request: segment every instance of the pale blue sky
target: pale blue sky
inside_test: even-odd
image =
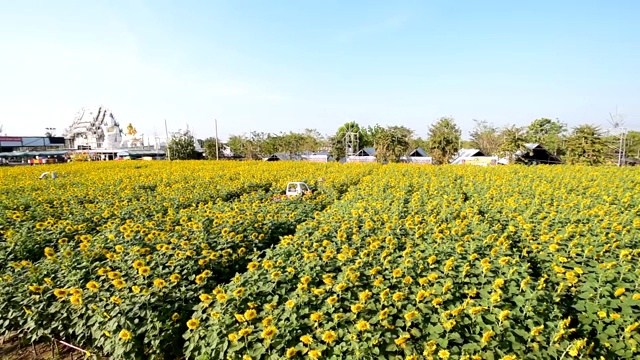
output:
[[[255,130],[274,132],[314,128],[329,134],[346,121],[355,120],[364,125],[406,125],[423,137],[429,125],[440,116],[453,116],[466,133],[473,125],[472,119],[484,119],[499,125],[524,125],[538,117],[558,118],[572,125],[582,123],[607,124],[608,113],[618,107],[630,128],[640,129],[640,1],[623,0],[454,1],[142,1],[0,0],[0,122],[8,134],[39,135],[48,125],[63,130],[81,107],[108,106],[122,123],[132,122],[144,134],[164,133],[164,117],[174,131],[188,123],[201,138],[214,134],[213,119],[218,117],[220,137]]]

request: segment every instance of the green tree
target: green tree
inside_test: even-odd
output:
[[[254,137],[253,143],[255,147],[258,151],[259,157],[266,157],[276,153],[282,152],[286,152],[283,139],[286,138],[284,134],[258,133],[258,135]]]
[[[303,150],[307,152],[316,152],[322,148],[324,144],[325,140],[321,133],[320,133],[315,129],[305,129],[303,136]]]
[[[475,124],[474,128],[470,134],[472,145],[472,147],[479,149],[488,156],[492,156],[496,154],[501,145],[502,141],[498,128],[485,120],[474,120]]]
[[[269,139],[272,135],[268,133],[262,132],[254,131],[250,133],[250,137],[247,142],[246,146],[247,152],[247,157],[251,159],[259,159],[265,156],[270,155],[277,151],[274,139]]]
[[[376,153],[376,158],[378,162],[386,163],[389,162],[394,163],[399,161],[401,157],[406,155],[410,151],[411,139],[414,131],[402,126],[391,126],[377,132],[374,141]]]
[[[213,160],[217,158],[222,157],[223,146],[222,142],[218,140],[216,143],[216,137],[210,137],[205,139],[202,146],[204,150],[205,156],[208,159]],[[217,148],[217,153],[216,151]]]
[[[227,144],[230,150],[234,155],[244,157],[250,159],[259,159],[265,147],[265,143],[267,142],[267,133],[251,132],[250,137],[244,134],[240,135],[230,135]]]
[[[606,158],[607,148],[600,128],[593,125],[581,125],[573,129],[566,142],[566,162],[569,164],[594,165],[599,165],[604,163]]]
[[[245,136],[241,135],[230,135],[227,144],[230,150],[234,155],[239,156],[245,157],[247,154],[246,148],[248,140]]]
[[[307,139],[303,134],[299,133],[290,132],[290,133],[282,135],[280,139],[279,150],[286,153],[290,156],[302,154],[304,152],[305,144]]]
[[[461,139],[460,145],[460,149],[466,149],[477,148],[477,145],[474,141],[470,140]]]
[[[628,131],[626,139],[626,150],[627,156],[631,157],[640,158],[640,131]]]
[[[428,132],[427,151],[432,158],[433,158],[434,164],[447,164],[455,155],[458,152],[461,139],[461,131],[456,124],[454,119],[449,117],[442,117],[435,123],[431,125]]]
[[[376,139],[383,133],[387,130],[378,124],[374,126],[369,126],[361,131],[361,136],[364,138],[361,142],[361,148],[370,147],[375,147]]]
[[[314,129],[305,129],[304,133],[297,133],[293,132],[276,134],[255,131],[251,133],[249,137],[242,135],[231,135],[226,143],[235,155],[243,156],[252,159],[258,159],[272,154],[281,152],[291,155],[296,155],[301,154],[306,151],[310,152],[314,152],[320,149],[323,145],[324,140],[321,134]]]
[[[546,118],[540,118],[533,121],[526,129],[526,142],[542,144],[548,151],[556,156],[560,156],[564,154],[564,145],[567,129],[567,125],[561,122],[557,119],[553,120]]]
[[[171,138],[167,146],[168,157],[172,160],[181,160],[196,159],[195,140],[192,134],[188,129],[184,131],[176,134],[174,134]]]
[[[416,137],[411,139],[411,147],[410,145],[411,150],[418,148],[427,149],[428,149],[428,141],[425,139],[420,137]]]
[[[511,125],[502,129],[499,135],[501,138],[501,143],[496,152],[496,155],[500,157],[509,159],[510,164],[519,160],[516,153],[520,151],[527,152],[525,132],[524,128]]]

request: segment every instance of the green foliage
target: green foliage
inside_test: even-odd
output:
[[[227,146],[229,146],[230,151],[235,155],[244,157],[248,154],[247,153],[245,146],[247,140],[245,136],[239,135],[231,135],[228,140],[227,142]]]
[[[0,202],[0,336],[15,334],[28,343],[54,338],[68,341],[93,353],[113,359],[182,359],[182,346],[193,307],[198,304],[219,285],[228,282],[239,272],[243,271],[252,258],[294,232],[299,224],[313,217],[375,168],[358,167],[347,173],[342,165],[233,162],[153,162],[139,169],[133,162],[71,163],[66,171],[79,175],[74,181],[54,184],[37,180],[33,167],[15,168],[10,175],[0,174],[0,183],[4,196]],[[318,186],[312,179],[324,178],[321,191],[292,199],[279,198],[285,183],[281,179],[293,174],[314,188]],[[24,178],[22,189],[8,191],[7,178]],[[108,191],[116,182],[119,192]],[[112,171],[113,176],[103,177],[104,171]]]
[[[189,130],[183,132],[172,137],[167,146],[168,157],[169,156],[171,160],[187,160],[196,158],[195,144],[195,140],[192,134]]]
[[[428,142],[426,139],[419,137],[411,139],[411,144],[410,148],[412,149],[421,148],[425,150],[428,149]]]
[[[271,137],[273,144],[273,149],[277,152],[282,152],[291,155],[301,154],[305,152],[316,152],[321,146],[321,135],[312,129],[306,129],[304,133],[296,133],[292,132]]]
[[[475,126],[470,134],[472,146],[470,146],[478,149],[488,156],[495,156],[502,142],[502,137],[500,136],[499,129],[492,124],[484,120],[474,120]]]
[[[325,137],[319,132],[315,129],[305,129],[304,133],[301,134],[303,135],[302,148],[303,150],[309,152],[314,152],[319,151],[322,147],[326,145]]]
[[[247,158],[256,160],[274,153],[277,152],[277,143],[271,134],[267,133],[254,131],[248,136],[244,135],[232,135],[228,138],[227,144],[233,154]]]
[[[294,132],[275,134],[260,132],[252,132],[250,138],[243,135],[231,135],[226,143],[234,154],[253,159],[257,159],[281,152],[290,155],[298,155],[307,152],[314,152],[319,150],[324,144],[324,140],[321,134],[314,129],[306,129],[301,133]]]
[[[399,162],[400,157],[407,155],[410,150],[411,142],[413,131],[405,127],[399,126],[391,126],[376,133],[374,140],[374,145],[376,152],[376,158],[378,162],[385,163],[392,163]]]
[[[360,148],[369,147],[375,147],[376,139],[386,131],[387,129],[377,124],[374,126],[369,126],[362,130],[363,141]]]
[[[626,152],[628,157],[634,157],[640,159],[640,131],[630,131],[627,133],[626,144]]]
[[[604,163],[606,158],[607,148],[600,128],[593,125],[580,125],[574,129],[567,139],[566,146],[566,161],[568,164],[591,165],[600,165]]]
[[[495,154],[500,157],[509,159],[510,164],[518,160],[516,153],[520,151],[528,151],[525,145],[526,143],[525,133],[523,128],[513,125],[503,128],[499,135],[502,139],[500,145]]]
[[[221,298],[195,306],[193,316],[200,324],[186,333],[185,357],[198,359],[285,358],[360,359],[612,359],[638,359],[640,300],[637,269],[640,222],[637,215],[638,199],[633,196],[637,175],[630,169],[596,169],[573,167],[503,167],[498,170],[475,167],[413,167],[394,164],[382,167],[356,185],[350,193],[313,219],[299,226],[294,236],[287,238],[248,265],[246,271],[211,294]]]
[[[461,131],[456,124],[454,119],[449,117],[442,117],[435,123],[430,126],[428,133],[428,145],[426,150],[433,159],[434,164],[447,164],[455,155],[458,152],[461,139]]]
[[[540,118],[533,121],[526,129],[526,134],[525,134],[527,142],[542,144],[544,148],[554,155],[559,156],[564,155],[564,149],[563,145],[565,138],[567,129],[567,125],[557,120],[553,120],[546,118]]]
[[[216,138],[211,137],[204,140],[202,148],[204,148],[206,158],[208,159],[215,160],[218,156],[218,158],[222,157],[223,144],[220,140],[216,141]]]

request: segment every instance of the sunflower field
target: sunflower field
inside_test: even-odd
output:
[[[194,359],[607,359],[640,357],[640,176],[633,168],[543,167],[493,167],[239,162],[142,162],[131,161],[6,168],[0,175],[0,335],[13,333],[28,341],[65,340],[101,356],[113,358]],[[281,198],[288,181],[306,181],[315,192],[295,199]],[[59,179],[37,180],[43,169],[58,171]]]

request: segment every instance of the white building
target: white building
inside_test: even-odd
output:
[[[477,149],[460,149],[457,157],[450,163],[457,165],[470,165],[489,166],[498,165],[498,157],[494,156],[486,156],[481,150]]]

